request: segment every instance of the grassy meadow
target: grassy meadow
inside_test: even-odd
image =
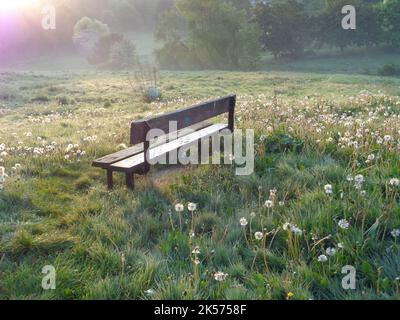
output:
[[[338,73],[325,69],[320,73],[277,71],[249,72],[161,72],[162,101],[150,104],[144,103],[140,93],[130,86],[128,72],[0,72],[0,168],[0,223],[0,299],[349,299],[400,299],[400,185],[400,79],[370,75]],[[104,171],[90,166],[94,159],[126,147],[129,142],[129,126],[131,121],[232,93],[238,94],[236,121],[238,128],[255,130],[256,154],[254,175],[242,177],[235,176],[232,166],[208,166],[188,167],[162,174],[158,168],[150,176],[137,178],[135,193],[128,191],[123,184],[124,177],[117,174],[117,185],[114,191],[107,191]],[[42,268],[47,265],[56,266],[56,290],[42,290]],[[342,268],[347,265],[354,266],[357,272],[356,290],[344,290]],[[196,211],[188,212],[187,203],[197,203]],[[175,210],[176,204],[184,204],[183,213]]]

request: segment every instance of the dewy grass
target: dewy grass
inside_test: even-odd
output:
[[[399,79],[363,76],[277,72],[166,72],[161,75],[162,101],[144,105],[131,89],[126,74],[96,72],[85,74],[46,75],[12,74],[11,94],[0,104],[0,299],[85,299],[354,299],[397,298],[399,293],[400,261],[399,235],[400,169],[400,118]],[[255,174],[238,178],[230,167],[208,165],[188,168],[163,175],[152,182],[147,178],[139,178],[134,194],[123,188],[123,176],[117,178],[115,191],[104,188],[102,172],[90,166],[92,160],[117,150],[129,143],[129,125],[131,121],[210,99],[210,91],[215,96],[236,93],[238,98],[236,123],[239,128],[255,129],[256,139]],[[41,269],[47,265],[54,265],[57,276],[57,289],[46,291],[41,288]],[[353,266],[357,273],[356,290],[343,290],[341,269],[345,266]],[[63,100],[57,95],[62,88]],[[47,99],[34,99],[45,95]]]

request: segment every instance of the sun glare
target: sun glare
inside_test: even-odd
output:
[[[30,6],[34,5],[37,1],[38,0],[0,0],[0,12],[6,13],[12,11],[22,9],[29,9],[29,5]]]

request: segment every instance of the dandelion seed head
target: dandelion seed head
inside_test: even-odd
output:
[[[330,247],[326,249],[326,254],[329,256],[335,256],[336,252],[336,250],[337,249],[333,248]]]
[[[256,240],[260,240],[259,241],[263,239],[264,235],[262,232],[256,232],[255,235]]]
[[[392,178],[391,180],[390,178],[389,184],[392,186],[396,187],[400,186],[400,179],[396,178]]]
[[[223,272],[219,271],[214,274],[214,279],[219,282],[221,282],[225,281],[228,276],[229,275]]]
[[[328,257],[325,255],[321,255],[318,257],[318,261],[323,263],[328,261]]]
[[[338,225],[341,229],[345,229],[346,230],[350,227],[350,223],[345,219],[341,219],[338,223]]]
[[[246,227],[248,224],[248,223],[247,219],[243,217],[243,218],[240,219],[240,224],[242,227]]]
[[[331,184],[328,184],[324,186],[325,193],[329,195],[333,194],[333,188]]]
[[[268,207],[268,209],[273,207],[274,206],[274,202],[271,200],[267,200],[264,205],[267,209]]]
[[[188,205],[188,209],[191,213],[192,212],[196,211],[197,207],[197,204],[193,203],[189,203]]]
[[[392,237],[396,238],[400,237],[400,229],[395,229],[392,231],[391,232]]]

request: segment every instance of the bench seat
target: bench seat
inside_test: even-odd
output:
[[[223,130],[228,128],[228,125],[224,124],[215,124],[200,130],[180,137],[172,141],[158,146],[149,150],[149,161],[155,161],[171,151],[178,150],[183,147],[186,147],[203,139],[209,137],[218,133]],[[113,171],[116,171],[130,173],[134,173],[136,168],[140,167],[145,161],[144,151],[133,156],[112,164],[110,167]]]
[[[144,152],[144,142],[136,145],[109,155],[107,155],[94,161],[93,162],[92,166],[97,167],[104,169],[109,169],[111,165],[115,163],[131,157]],[[189,127],[177,131],[176,137],[181,137],[185,135],[194,131],[200,130],[207,127],[211,125],[210,123],[206,122],[201,122],[203,123],[196,124]],[[150,143],[150,147],[152,148],[156,147],[166,142],[159,142],[163,139],[160,138],[152,140]],[[167,137],[163,140],[166,141]]]

